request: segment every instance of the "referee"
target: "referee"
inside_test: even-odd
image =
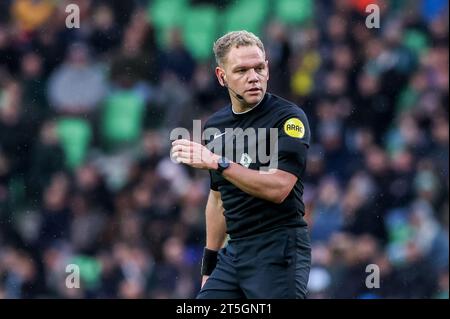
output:
[[[220,84],[228,89],[231,103],[211,116],[205,125],[204,130],[213,129],[217,132],[205,140],[207,146],[183,139],[172,142],[172,158],[191,167],[209,170],[211,179],[210,191],[206,207],[206,243],[202,263],[202,287],[197,297],[201,299],[266,298],[306,298],[311,258],[310,241],[306,223],[303,218],[305,208],[302,200],[303,190],[302,180],[305,169],[307,150],[309,146],[310,131],[306,115],[298,106],[280,97],[266,92],[269,73],[264,47],[260,39],[252,33],[245,31],[236,31],[224,35],[215,42],[214,49],[217,65],[215,73]],[[264,173],[261,168],[265,165],[259,157],[248,151],[254,147],[258,148],[269,145],[269,130],[276,128],[276,149],[270,148],[271,158],[277,165]],[[240,134],[249,130],[266,129],[266,135],[259,134],[255,138],[239,139],[246,142],[242,145],[236,145]],[[233,150],[230,155],[225,151],[231,145]],[[227,233],[230,238],[224,248]]]

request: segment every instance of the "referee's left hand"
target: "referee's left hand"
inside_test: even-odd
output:
[[[172,159],[179,163],[183,163],[195,168],[206,169],[217,169],[217,164],[220,157],[209,150],[204,146],[198,143],[197,143],[184,139],[172,141],[172,149],[171,151]]]

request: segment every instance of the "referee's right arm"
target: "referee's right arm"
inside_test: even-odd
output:
[[[221,198],[220,192],[212,190],[210,190],[205,212],[206,218],[206,242],[205,255],[203,256],[202,267],[202,272],[203,276],[202,281],[202,287],[215,266],[211,265],[212,260],[207,260],[206,251],[211,252],[216,252],[221,249],[224,244],[226,237],[226,227],[223,204]],[[210,257],[214,258],[214,254]]]

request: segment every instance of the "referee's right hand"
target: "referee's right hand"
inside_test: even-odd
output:
[[[204,275],[203,274],[201,287],[203,288],[204,285],[209,277],[210,276]]]

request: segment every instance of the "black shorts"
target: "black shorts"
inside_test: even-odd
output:
[[[283,298],[292,299],[298,298],[302,299],[306,297],[311,260],[311,252],[310,241],[307,227],[297,227],[295,228],[280,228],[252,236],[236,239],[230,239],[227,246],[219,251],[218,262],[216,267],[197,296],[198,299],[279,299]]]

